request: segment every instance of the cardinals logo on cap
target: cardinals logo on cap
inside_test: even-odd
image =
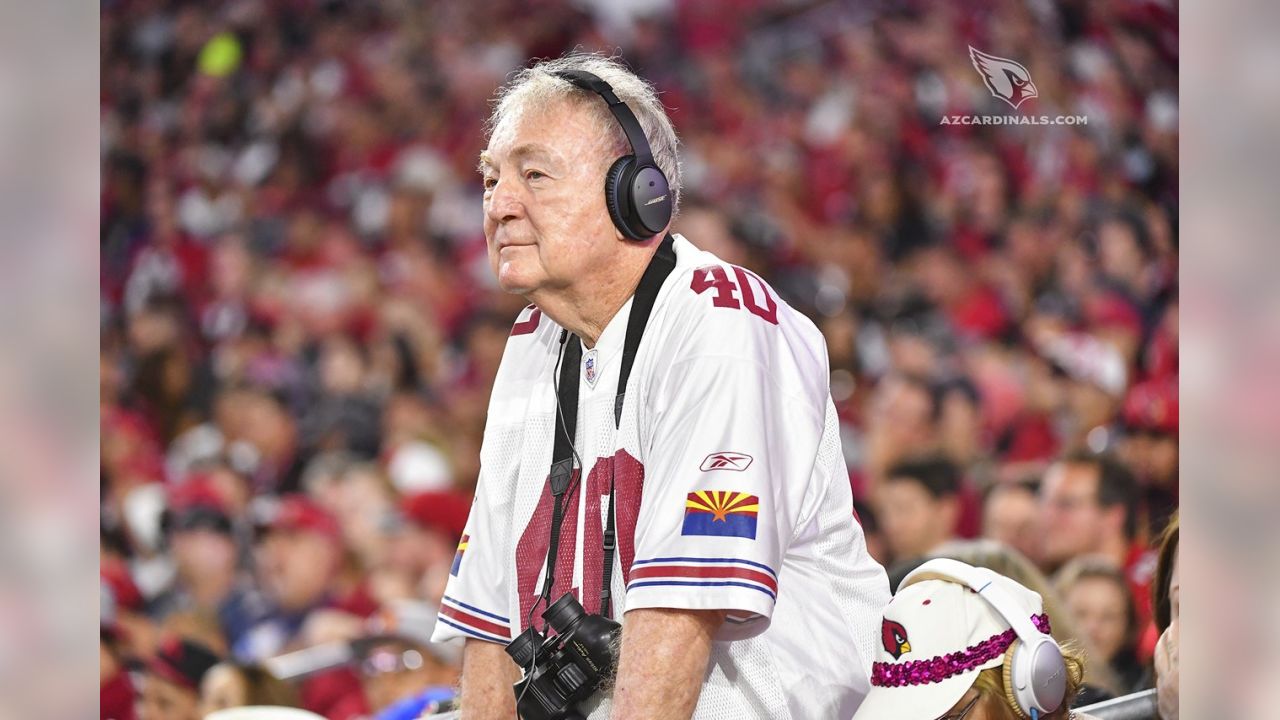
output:
[[[882,641],[884,649],[896,660],[911,650],[905,627],[899,623],[885,618],[882,623]]]
[[[1025,67],[1016,61],[987,54],[969,46],[972,64],[982,77],[985,84],[993,96],[1006,102],[1016,109],[1028,98],[1038,97],[1038,91]]]

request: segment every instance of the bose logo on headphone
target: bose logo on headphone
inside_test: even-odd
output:
[[[646,206],[652,205],[662,201],[666,199],[667,195],[662,195],[646,202],[643,204]]]

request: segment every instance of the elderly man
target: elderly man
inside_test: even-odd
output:
[[[822,337],[811,322],[781,301],[761,278],[667,233],[681,192],[675,133],[652,87],[613,60],[578,53],[522,71],[501,91],[480,165],[484,186],[484,224],[491,262],[501,288],[531,301],[512,329],[491,396],[475,502],[452,568],[434,640],[465,639],[462,702],[463,718],[510,718],[516,708],[511,686],[522,674],[503,647],[537,622],[547,605],[571,593],[587,611],[622,622],[615,677],[572,709],[589,718],[850,717],[869,688],[869,668],[888,591],[885,572],[869,555],[853,514]]]

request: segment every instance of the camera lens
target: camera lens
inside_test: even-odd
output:
[[[531,627],[519,635],[508,644],[505,649],[509,656],[522,668],[528,668],[532,663],[542,639],[539,633]]]
[[[571,593],[566,593],[543,613],[543,617],[552,628],[562,635],[568,633],[572,627],[584,617],[586,613],[584,609]]]

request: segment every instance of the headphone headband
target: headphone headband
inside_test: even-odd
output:
[[[985,568],[971,566],[949,558],[933,558],[906,576],[899,585],[899,589],[921,578],[933,575],[953,580],[971,589],[978,594],[1006,620],[1024,643],[1034,642],[1047,635],[1033,626],[1029,617],[1019,611],[1013,599],[1001,588],[994,583],[995,572]]]
[[[592,73],[581,70],[563,70],[553,74],[581,89],[589,91],[599,95],[606,101],[608,108],[621,127],[632,149],[632,152],[640,166],[653,165],[653,156],[646,137],[638,120],[627,104],[618,98],[611,85]]]

